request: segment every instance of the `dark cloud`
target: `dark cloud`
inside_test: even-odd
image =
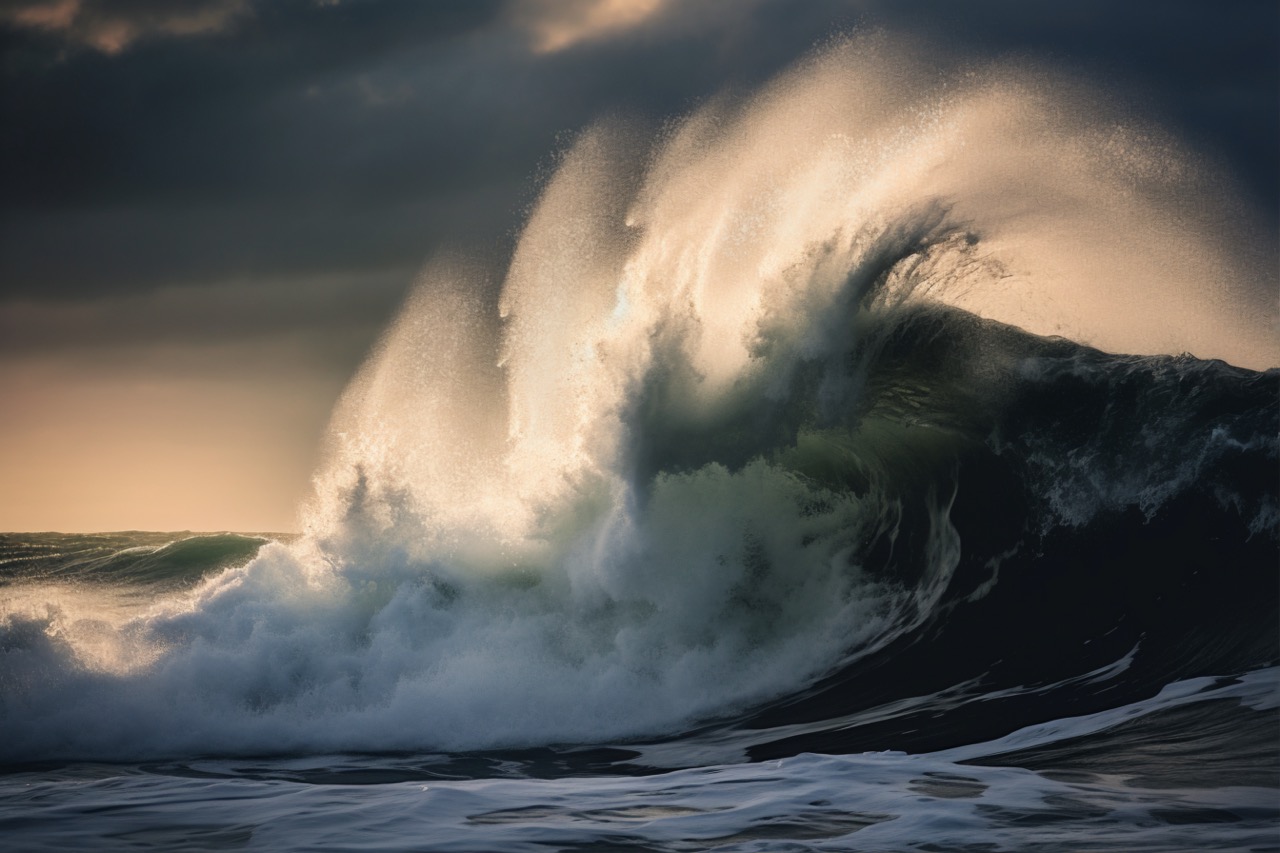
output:
[[[0,357],[23,358],[41,353],[51,338],[65,337],[81,352],[163,344],[177,347],[251,343],[285,335],[316,336],[309,349],[358,357],[360,352],[348,352],[346,333],[353,332],[363,348],[386,324],[404,286],[405,270],[289,279],[225,282],[216,287],[168,287],[145,294],[110,295],[66,304],[39,300],[10,301],[0,306]],[[334,367],[334,359],[325,357],[326,367]]]
[[[319,3],[310,0],[76,3],[73,23],[61,28],[18,23],[20,10],[58,6],[44,1],[1,6],[0,180],[0,294],[26,298],[64,298],[240,278],[414,268],[440,244],[505,245],[534,194],[538,170],[570,134],[606,112],[625,112],[658,118],[684,112],[723,89],[748,90],[837,32],[865,24],[917,35],[935,45],[939,62],[981,63],[1008,55],[1047,63],[1090,78],[1139,115],[1160,121],[1226,164],[1274,219],[1280,120],[1277,109],[1275,4],[1138,3],[1115,7],[1097,0],[1048,5],[996,0],[971,5],[924,0],[733,0],[626,4],[646,13],[582,26],[594,4],[407,1]],[[119,18],[141,33],[115,54],[89,48],[80,28]],[[546,33],[569,22],[571,37],[549,42]]]
[[[24,31],[5,33],[6,84],[0,104],[7,205],[56,205],[128,202],[140,198],[262,196],[359,181],[359,170],[324,173],[326,168],[345,165],[366,139],[394,139],[404,134],[377,113],[397,105],[406,111],[401,120],[412,123],[414,105],[441,113],[457,105],[436,100],[438,86],[417,94],[403,78],[409,71],[424,71],[441,83],[460,52],[435,46],[446,37],[484,22],[485,3],[467,4],[471,16],[461,16],[451,4],[358,4],[359,14],[344,7],[280,2],[265,6],[234,38],[173,40],[141,45],[121,56],[62,55]],[[406,51],[420,58],[416,68],[402,66]]]
[[[556,134],[589,121],[612,81],[636,69],[625,66],[582,82],[581,63],[551,61],[531,76],[528,53],[516,38],[491,33],[478,50],[466,40],[442,44],[441,26],[466,29],[457,15],[423,22],[418,39],[410,38],[412,20],[353,16],[342,25],[317,19],[336,16],[342,7],[312,9],[311,28],[288,28],[277,6],[270,17],[260,13],[233,52],[224,43],[171,42],[139,46],[122,56],[81,55],[47,64],[22,61],[0,100],[0,138],[7,155],[0,164],[0,178],[8,189],[0,206],[0,277],[9,293],[50,296],[247,274],[358,264],[400,265],[419,262],[435,236],[467,227],[478,233],[508,231],[533,167],[556,145]],[[644,105],[660,109],[670,103],[671,85],[653,85],[647,90],[669,96]],[[477,222],[477,204],[490,205]]]

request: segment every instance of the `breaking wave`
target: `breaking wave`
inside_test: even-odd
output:
[[[714,729],[752,757],[861,748],[945,748],[1001,736],[1017,726],[1137,700],[1180,678],[1245,672],[1275,663],[1276,391],[1274,309],[1256,304],[1267,261],[1238,251],[1240,221],[1174,143],[1119,122],[1079,88],[1056,87],[1022,68],[934,78],[900,46],[869,38],[831,47],[750,99],[711,103],[647,141],[622,121],[593,127],[562,155],[497,290],[478,264],[434,262],[340,403],[299,540],[205,539],[112,556],[132,570],[97,586],[32,576],[18,558],[7,562],[0,639],[0,759],[479,749],[680,738]],[[138,594],[157,574],[183,582]],[[952,710],[950,728],[920,722]]]

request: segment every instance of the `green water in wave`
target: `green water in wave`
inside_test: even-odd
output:
[[[129,532],[101,534],[13,533],[0,534],[0,585],[34,582],[97,583],[128,585],[169,585],[193,582],[208,574],[247,563],[267,541],[289,538],[275,534],[160,532]]]

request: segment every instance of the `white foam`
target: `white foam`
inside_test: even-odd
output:
[[[602,125],[567,154],[525,229],[496,305],[480,269],[443,261],[433,267],[341,402],[301,543],[267,546],[251,564],[206,581],[189,597],[119,628],[148,646],[151,663],[126,673],[86,663],[76,630],[8,657],[58,674],[5,697],[6,755],[28,755],[477,747],[618,738],[666,731],[790,691],[921,619],[959,553],[943,504],[921,494],[933,519],[920,588],[884,585],[863,577],[857,559],[867,533],[892,510],[881,493],[831,494],[759,459],[733,471],[711,461],[651,480],[643,463],[695,436],[714,460],[717,442],[751,442],[737,434],[803,402],[817,419],[838,419],[857,399],[860,377],[854,359],[868,312],[892,312],[903,300],[941,299],[1042,332],[1065,332],[1114,349],[1178,348],[1254,364],[1275,360],[1271,320],[1235,310],[1247,299],[1213,213],[1197,213],[1203,186],[1167,142],[1098,120],[1083,93],[1016,81],[1017,69],[938,81],[887,40],[857,40],[827,49],[745,103],[709,105],[672,129],[645,158],[629,160],[635,142]],[[818,379],[812,398],[799,400],[794,378],[805,369]],[[10,633],[46,624],[7,614]]]

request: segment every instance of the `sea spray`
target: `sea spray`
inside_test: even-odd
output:
[[[1267,318],[1244,312],[1248,263],[1232,255],[1210,213],[1194,213],[1205,186],[1167,141],[1096,118],[1080,89],[1065,93],[999,69],[943,81],[887,41],[859,40],[829,48],[750,100],[715,102],[673,126],[636,162],[636,143],[603,124],[570,148],[530,218],[496,299],[483,269],[441,260],[424,277],[339,406],[301,541],[266,545],[250,563],[213,574],[108,626],[31,611],[4,610],[0,705],[4,759],[475,749],[615,741],[679,733],[835,684],[883,650],[931,649],[943,615],[966,601],[995,602],[1015,560],[1039,546],[1023,540],[1022,447],[1001,433],[1023,363],[1068,348],[980,325],[971,357],[952,359],[963,323],[943,303],[1119,350],[1183,349],[1258,364],[1275,357]],[[1013,508],[974,540],[957,522],[977,514],[962,498],[972,492]],[[109,666],[89,650],[125,640],[147,650],[140,666]],[[891,680],[937,688],[935,668],[903,666]],[[988,658],[975,652],[965,664],[979,684]],[[843,689],[840,708],[857,706],[861,689]]]

